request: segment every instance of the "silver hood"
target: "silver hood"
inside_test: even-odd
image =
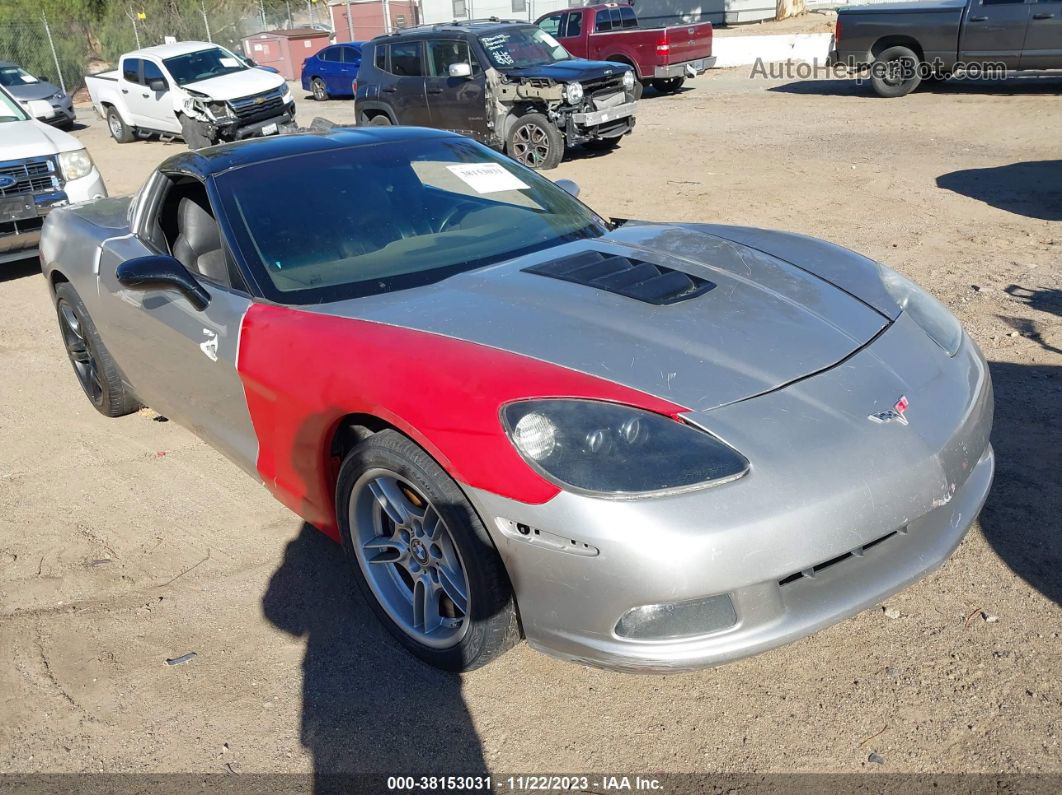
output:
[[[891,322],[884,314],[823,278],[763,252],[690,227],[628,223],[597,239],[574,242],[459,275],[430,286],[325,305],[314,311],[375,321],[445,335],[540,359],[632,387],[701,412],[776,389],[793,381],[834,366],[870,341]],[[717,286],[699,296],[670,305],[655,305],[596,288],[526,272],[526,268],[587,250],[627,257],[710,280]]]

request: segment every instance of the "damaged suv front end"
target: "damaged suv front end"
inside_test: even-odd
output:
[[[234,141],[256,136],[273,134],[288,128],[295,120],[295,102],[286,84],[261,93],[223,100],[216,99],[202,92],[186,88],[183,113],[205,138],[213,142]]]

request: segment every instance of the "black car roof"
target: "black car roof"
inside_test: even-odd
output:
[[[466,21],[457,21],[420,25],[381,35],[374,38],[366,43],[381,43],[398,39],[427,37],[435,34],[447,32],[455,32],[481,34],[508,28],[517,25],[525,27],[534,25],[526,20],[504,20],[496,18],[489,18]]]
[[[198,151],[186,151],[168,158],[158,167],[162,172],[185,174],[203,180],[235,168],[305,154],[365,146],[379,143],[462,137],[457,134],[441,130],[413,127],[338,127],[328,130],[311,129],[282,135],[251,139],[209,147]]]

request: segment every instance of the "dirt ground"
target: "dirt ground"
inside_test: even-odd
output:
[[[49,298],[34,261],[0,270],[0,575],[0,771],[275,772],[391,771],[597,772],[787,771],[1062,772],[1062,642],[1062,159],[1062,79],[1031,78],[991,84],[949,84],[896,100],[880,100],[849,81],[768,82],[735,70],[714,72],[673,97],[645,95],[636,131],[612,154],[573,156],[549,176],[579,181],[585,201],[606,215],[649,219],[706,220],[780,228],[821,236],[885,261],[927,286],[955,311],[989,358],[996,389],[997,480],[980,520],[945,567],[888,602],[895,619],[878,607],[785,648],[712,670],[661,677],[611,673],[553,660],[522,645],[487,668],[459,678],[435,672],[396,648],[352,589],[339,549],[308,528],[242,473],[186,431],[145,411],[116,421],[98,415],[81,394],[61,347]],[[117,146],[85,107],[80,131],[114,195],[134,189],[157,162],[183,147],[149,141]],[[301,102],[300,116],[349,117],[349,102]],[[191,652],[197,657],[170,667],[165,660]]]

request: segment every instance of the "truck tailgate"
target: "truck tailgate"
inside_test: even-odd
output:
[[[712,53],[712,26],[710,22],[698,24],[668,27],[665,31],[665,37],[669,48],[666,61],[669,64],[686,62],[710,57]]]

